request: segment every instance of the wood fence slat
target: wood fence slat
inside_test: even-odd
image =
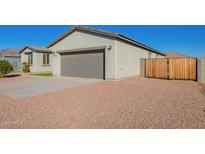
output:
[[[196,69],[197,71],[196,64],[197,60],[194,58],[184,57],[186,58],[168,58],[170,59],[165,58],[151,59],[152,58],[145,59],[146,63],[146,67],[145,72],[146,77],[156,78],[160,78],[167,79],[167,78],[172,79],[179,79],[192,80],[196,80]]]

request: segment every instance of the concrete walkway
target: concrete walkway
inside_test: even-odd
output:
[[[85,85],[101,81],[103,80],[91,79],[82,78],[64,77],[31,77],[31,78],[23,80],[12,80],[8,82],[0,82],[0,94],[3,94],[12,97],[16,98],[20,98],[29,96],[33,96],[45,93],[58,91],[71,88]]]

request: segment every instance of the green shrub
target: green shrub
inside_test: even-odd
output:
[[[24,62],[23,64],[22,71],[25,73],[30,72],[29,65],[29,64]]]
[[[0,77],[4,77],[6,74],[10,73],[13,69],[13,67],[8,61],[4,60],[0,60]]]

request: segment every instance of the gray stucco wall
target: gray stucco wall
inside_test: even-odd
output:
[[[145,67],[146,63],[145,65],[145,59],[141,58],[140,61],[140,75],[141,77],[145,77]]]
[[[67,50],[72,49],[85,48],[103,46],[107,46],[107,47],[111,45],[112,46],[111,50],[105,50],[105,71],[106,69],[105,76],[106,79],[111,79],[115,78],[114,73],[114,65],[115,47],[115,41],[112,39],[107,37],[101,36],[95,34],[87,33],[79,31],[76,31],[74,32],[59,42],[49,48],[55,52],[61,50]],[[54,74],[58,75],[62,75],[60,73],[60,63],[61,63],[59,54],[55,54],[57,55],[53,55],[53,70]]]
[[[115,65],[115,78],[120,78],[134,76],[139,76],[140,74],[140,59],[143,58],[148,58],[149,53],[151,53],[151,58],[161,58],[165,57],[142,48],[117,40],[116,41],[116,46]]]
[[[27,48],[28,49],[26,49],[22,52],[21,53],[21,63],[28,62],[28,56],[24,53],[27,52],[33,52],[33,51]]]
[[[35,65],[32,66],[35,67],[35,72],[52,72],[52,54],[49,54],[50,60],[50,65],[43,65],[43,53],[35,53],[35,59],[34,57]]]
[[[200,57],[202,58],[198,59],[198,82],[202,82],[205,83],[205,57]]]

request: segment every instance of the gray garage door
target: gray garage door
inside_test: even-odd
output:
[[[104,51],[100,50],[98,51],[89,51],[77,52],[62,54],[61,57],[61,75],[63,76],[80,77],[91,78],[104,79],[105,75],[104,72],[104,60],[105,56],[104,55]]]

